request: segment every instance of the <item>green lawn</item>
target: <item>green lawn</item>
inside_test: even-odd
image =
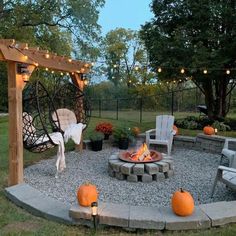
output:
[[[7,117],[0,117],[0,141],[1,145],[0,152],[0,235],[121,235],[119,236],[132,235],[171,235],[198,236],[203,235],[207,236],[214,235],[226,235],[224,236],[236,235],[236,225],[230,225],[220,228],[214,228],[209,230],[199,231],[175,232],[165,232],[145,231],[138,231],[138,233],[126,232],[118,228],[108,228],[100,229],[95,233],[94,231],[83,226],[69,226],[46,220],[42,218],[36,217],[30,214],[24,210],[16,206],[7,199],[4,194],[4,189],[7,185],[8,163],[8,121]],[[33,154],[26,151],[24,153],[24,165],[30,165],[43,158],[50,158],[50,156],[54,155],[56,150],[50,150],[41,154]],[[113,123],[114,125],[127,124],[130,126],[139,126],[140,125],[142,131],[154,127],[154,122],[144,123],[141,126],[139,123],[123,121],[107,120]],[[94,128],[98,122],[105,120],[103,119],[93,118],[90,123],[85,135],[87,136]],[[190,134],[190,131],[180,130],[181,134]],[[65,148],[68,150],[74,149],[71,143]],[[235,133],[228,132],[227,136],[236,136]],[[198,132],[194,131],[191,135],[194,135]]]

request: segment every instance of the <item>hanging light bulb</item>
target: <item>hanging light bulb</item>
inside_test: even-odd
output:
[[[62,72],[59,74],[63,76],[63,72]]]
[[[45,55],[45,59],[46,57],[47,59],[51,57],[50,56],[49,53],[46,53]]]
[[[179,71],[183,74],[185,73],[185,72],[184,68],[183,68]]]
[[[46,71],[48,71],[48,68],[45,68]]]
[[[37,63],[33,64],[37,67],[40,65]]]
[[[71,63],[72,61],[71,57],[70,59],[69,57],[68,62]]]
[[[51,71],[52,74],[54,74],[54,71]]]
[[[163,70],[159,67],[157,71],[158,71],[159,73]]]
[[[136,66],[134,67],[135,71],[138,71],[140,69],[138,68],[140,67]]]
[[[208,72],[207,69],[204,69],[203,72],[205,74],[209,73]]]
[[[228,75],[230,74],[230,70],[228,68],[226,71],[227,76]]]
[[[24,59],[27,60],[28,58],[28,56],[26,55],[24,55]]]

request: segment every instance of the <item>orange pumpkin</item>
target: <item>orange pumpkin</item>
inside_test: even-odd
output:
[[[82,184],[79,188],[77,192],[77,197],[79,205],[86,207],[91,206],[92,201],[93,202],[97,202],[98,196],[98,194],[96,186],[90,183],[86,182],[87,183]]]
[[[188,216],[192,214],[194,210],[194,201],[192,196],[189,192],[185,191],[181,188],[180,191],[177,191],[173,194],[171,202],[172,205],[172,209],[175,214],[181,216]]]
[[[178,129],[179,128],[175,125],[173,125],[173,130],[177,131],[176,132],[175,135],[178,135],[179,134]]]
[[[204,134],[209,135],[215,134],[214,133],[214,128],[208,125],[209,126],[205,126],[203,130]]]

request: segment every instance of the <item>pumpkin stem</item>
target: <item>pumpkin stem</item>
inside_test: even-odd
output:
[[[184,192],[183,188],[180,188],[180,191],[183,192]]]

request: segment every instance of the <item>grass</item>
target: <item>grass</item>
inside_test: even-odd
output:
[[[174,232],[160,232],[148,230],[140,230],[136,232],[127,232],[118,228],[106,228],[100,229],[96,232],[93,230],[83,226],[69,226],[46,220],[32,215],[10,202],[4,195],[4,188],[7,187],[8,169],[8,117],[0,117],[0,141],[1,145],[0,152],[0,235],[73,235],[118,235],[122,236],[131,235],[142,235],[146,236],[151,235],[174,235],[176,236],[180,235],[187,236],[200,236],[226,235],[224,236],[236,235],[236,224],[229,225],[219,228],[213,228],[208,230],[180,232],[182,231]],[[140,124],[136,122],[129,122],[122,120],[121,121],[92,118],[88,128],[86,131],[85,135],[85,139],[98,123],[104,121],[112,122],[115,126],[123,124],[127,124],[130,126],[139,126],[142,131],[154,127],[154,122],[148,122]],[[44,158],[49,158],[57,152],[53,149],[40,154],[35,154],[25,151],[24,152],[24,166],[30,165]],[[196,131],[192,132],[185,130],[180,130],[181,134],[184,133],[190,135],[196,135]],[[70,142],[66,147],[67,150],[72,150],[74,145]],[[227,135],[231,136],[232,132],[228,132]]]

